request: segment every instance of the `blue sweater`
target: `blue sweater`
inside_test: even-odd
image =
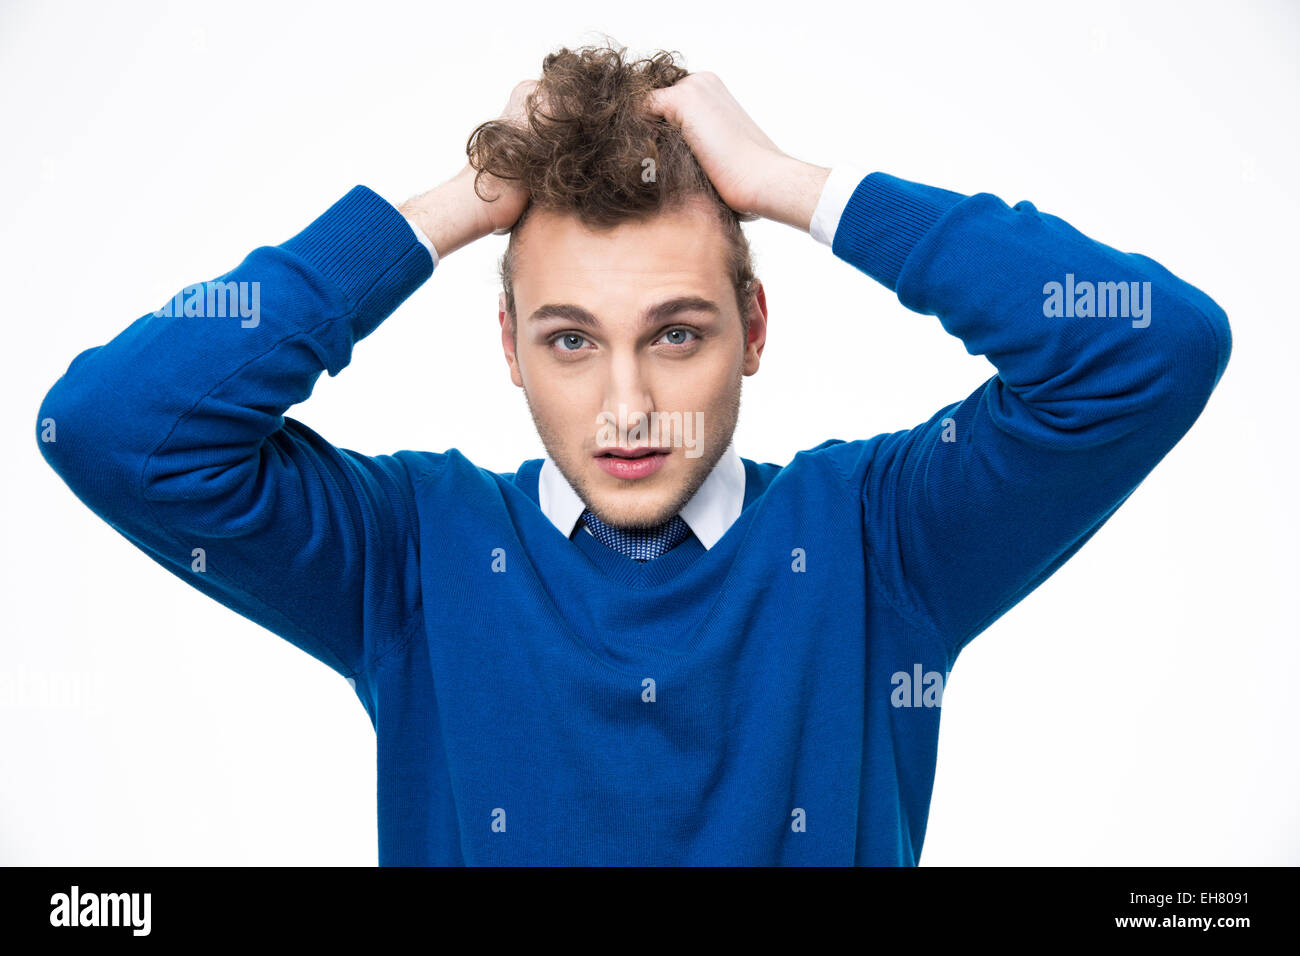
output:
[[[37,422],[40,452],[82,501],[170,572],[344,674],[377,730],[379,864],[916,864],[922,848],[935,766],[943,684],[961,648],[1062,565],[1089,539],[1194,422],[1223,372],[1231,346],[1226,315],[1210,298],[1148,258],[1103,246],[1025,201],[1011,208],[989,193],[969,197],[875,173],[860,182],[834,235],[833,252],[992,361],[998,374],[918,427],[859,440],[827,439],[782,465],[747,460],[744,511],[711,550],[692,542],[638,565],[581,534],[569,541],[538,508],[538,458],[505,475],[478,468],[458,450],[367,456],[336,447],[283,412],[307,398],[322,371],[341,372],[355,347],[431,274],[432,260],[394,207],[358,185],[287,243],[257,248],[219,282],[260,282],[259,319],[145,314],[105,345],[82,352],[47,393]]]

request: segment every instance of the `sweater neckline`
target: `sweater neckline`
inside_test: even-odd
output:
[[[651,561],[640,562],[616,551],[595,538],[579,523],[572,536],[573,543],[608,577],[614,582],[630,588],[643,588],[664,582],[681,572],[708,551],[693,533],[678,545]]]
[[[643,676],[647,667],[663,668],[688,658],[698,645],[725,594],[761,502],[763,478],[755,462],[741,458],[746,470],[746,491],[741,513],[710,550],[693,538],[633,572],[628,566],[639,564],[591,539],[617,560],[595,560],[575,541],[564,536],[540,509],[536,485],[543,459],[526,460],[513,475],[498,475],[504,502],[519,536],[522,563],[534,592],[544,596],[544,604],[553,621],[579,646],[609,668],[630,676]],[[606,607],[607,628],[593,627],[587,602],[593,594],[606,594],[617,593],[620,606],[611,613]],[[671,608],[676,621],[668,627],[662,609]]]

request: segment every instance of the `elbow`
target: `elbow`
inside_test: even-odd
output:
[[[1121,347],[1138,370],[1142,385],[1140,389],[1148,401],[1162,406],[1162,414],[1171,410],[1169,405],[1203,407],[1226,370],[1232,347],[1232,335],[1226,311],[1209,295],[1152,259],[1134,252],[1124,256],[1135,269],[1130,275],[1129,311],[1109,311],[1112,316],[1128,317]],[[1107,284],[1106,304],[1124,306],[1123,283]],[[1110,288],[1118,288],[1118,299],[1111,300]],[[1098,304],[1104,300],[1098,291]]]
[[[1110,391],[1108,399],[1112,426],[1127,434],[1141,432],[1148,447],[1167,449],[1181,439],[1203,412],[1226,367],[1231,351],[1231,332],[1225,311],[1215,301],[1187,285],[1175,288],[1155,286],[1148,315],[1118,336],[1123,357],[1114,356],[1128,368],[1121,385]]]
[[[1225,310],[1209,297],[1183,282],[1171,284],[1153,284],[1145,312],[1121,316],[1124,326],[1108,341],[1114,352],[1093,355],[1091,363],[1098,371],[1100,381],[1110,374],[1112,380],[1097,392],[1105,406],[1108,428],[1127,434],[1141,430],[1152,445],[1177,442],[1203,411],[1226,368],[1232,349],[1231,329]],[[1111,368],[1121,368],[1125,371],[1112,374]]]
[[[1171,295],[1164,297],[1169,311],[1166,334],[1162,343],[1166,351],[1170,384],[1179,397],[1203,406],[1224,374],[1231,354],[1233,337],[1226,311],[1210,297],[1194,287],[1184,286],[1177,297]]]
[[[122,445],[128,433],[120,417],[113,413],[114,393],[93,385],[79,355],[67,372],[52,385],[43,397],[36,414],[36,438],[38,449],[45,461],[82,500],[88,503],[121,493],[130,484],[128,456],[124,454]]]
[[[69,457],[66,453],[69,447],[66,423],[77,416],[70,412],[71,404],[70,391],[64,375],[45,394],[37,411],[36,436],[39,451],[47,463],[67,481],[66,467]]]
[[[36,436],[39,452],[50,467],[78,497],[85,501],[92,488],[102,486],[102,467],[108,455],[87,433],[86,424],[94,420],[76,384],[64,375],[47,391],[37,411]]]
[[[1225,311],[1206,296],[1206,301],[1213,306],[1212,312],[1206,317],[1216,337],[1215,372],[1214,382],[1215,386],[1226,369],[1232,349],[1232,336],[1229,321]]]

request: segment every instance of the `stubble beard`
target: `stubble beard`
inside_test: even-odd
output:
[[[739,416],[743,376],[739,371],[723,409],[726,418],[715,430],[705,426],[706,437],[694,436],[704,452],[699,458],[688,458],[683,454],[679,459],[690,463],[686,479],[666,503],[650,514],[625,511],[618,513],[609,511],[598,503],[581,468],[587,464],[585,456],[581,461],[571,461],[563,443],[538,416],[528,396],[527,387],[522,388],[528,409],[547,453],[586,507],[607,525],[622,530],[643,530],[658,527],[680,512],[708,478],[732,439]]]

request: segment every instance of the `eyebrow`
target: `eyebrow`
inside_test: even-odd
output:
[[[717,304],[699,296],[680,296],[652,305],[643,311],[639,320],[642,326],[651,326],[671,318],[679,313],[689,311],[701,311],[716,315],[722,312]],[[544,304],[529,315],[529,322],[538,322],[546,319],[561,318],[588,328],[596,328],[599,324],[597,317],[585,308],[574,304]]]

